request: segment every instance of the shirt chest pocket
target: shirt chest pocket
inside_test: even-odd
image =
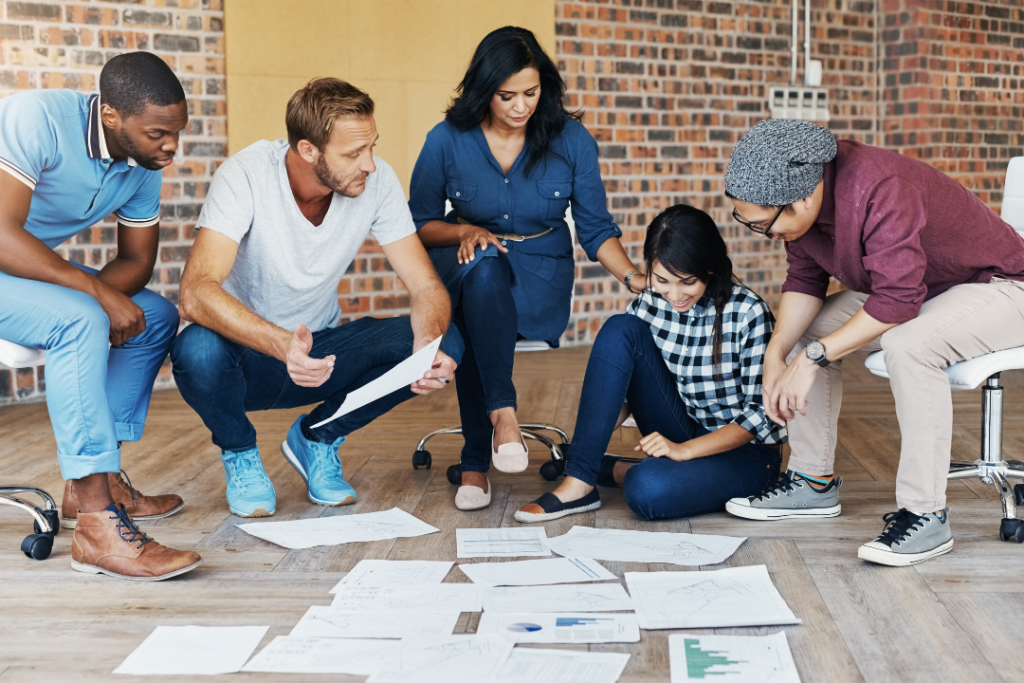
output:
[[[475,198],[477,193],[477,185],[473,183],[457,182],[453,181],[446,184],[446,193],[448,198],[451,202],[458,216],[470,220],[467,210]]]
[[[563,217],[568,206],[573,186],[571,181],[541,180],[538,184],[538,193],[546,205],[543,217],[547,219],[559,219]]]

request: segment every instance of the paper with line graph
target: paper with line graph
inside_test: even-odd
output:
[[[540,585],[612,580],[617,578],[596,561],[591,559],[559,558],[553,559],[467,564],[460,564],[459,567],[474,583],[486,586],[513,586]]]
[[[438,529],[396,507],[389,510],[367,513],[344,515],[336,515],[291,521],[281,521],[238,524],[238,528],[254,536],[286,548],[295,549],[307,548],[316,546],[375,541],[418,536],[437,532]]]
[[[488,612],[511,613],[533,612],[538,613],[573,612],[602,612],[633,611],[634,608],[629,596],[619,583],[602,583],[600,584],[579,584],[542,586],[493,587],[486,590],[484,596],[484,610]]]
[[[399,611],[365,612],[343,612],[334,610],[329,606],[312,606],[291,631],[290,636],[308,638],[368,638],[397,639],[417,635],[451,634],[461,614],[457,611],[441,612],[415,612]]]
[[[497,634],[492,635],[422,636],[402,639],[396,651],[380,670],[368,679],[366,683],[477,683],[493,680],[513,651],[514,641]]]
[[[485,611],[480,618],[477,634],[500,634],[519,643],[592,643],[637,642],[641,639],[636,615],[629,613],[523,613],[505,614]]]
[[[764,565],[756,565],[709,571],[626,573],[625,578],[634,603],[641,628],[647,629],[702,628],[800,624],[772,582]]]
[[[662,532],[650,532],[575,526],[564,535],[548,539],[548,545],[555,553],[567,557],[584,557],[608,561],[666,563],[693,566],[718,564],[729,558],[746,539],[739,537]]]
[[[429,561],[409,560],[403,561],[381,560],[361,560],[329,593],[336,594],[345,585],[412,585],[441,583],[455,563],[450,561]]]
[[[528,648],[515,648],[494,683],[617,683],[631,655],[620,653]]]
[[[458,528],[456,532],[458,558],[537,556],[550,556],[545,530],[541,527],[523,527],[519,528]]]
[[[674,634],[669,636],[669,648],[671,675],[671,683],[685,683],[689,681],[708,680],[724,683],[801,683],[784,631],[768,636],[727,636]]]
[[[331,606],[332,610],[343,612],[478,612],[482,610],[482,587],[476,584],[464,583],[443,583],[434,585],[356,586],[343,586],[336,596]]]
[[[303,638],[287,636],[278,636],[241,670],[251,672],[369,675],[377,671],[382,665],[398,648],[400,641],[390,640],[341,639],[335,638]]]

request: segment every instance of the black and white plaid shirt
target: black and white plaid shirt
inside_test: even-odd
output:
[[[677,388],[690,417],[711,432],[733,422],[747,430],[762,444],[779,444],[788,440],[785,428],[770,420],[765,413],[762,396],[762,379],[764,355],[774,327],[774,319],[767,305],[750,289],[736,283],[723,313],[721,363],[716,374],[712,363],[715,305],[706,294],[688,311],[679,313],[660,295],[648,288],[627,307],[627,313],[637,316],[649,325],[668,368],[677,378]]]

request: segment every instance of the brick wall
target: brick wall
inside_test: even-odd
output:
[[[213,171],[226,155],[226,124],[223,27],[223,0],[82,0],[78,2],[26,2],[4,1],[0,4],[0,96],[31,88],[67,88],[86,93],[98,91],[99,72],[106,60],[124,51],[147,50],[162,56],[181,78],[189,103],[190,121],[180,143],[178,162],[164,171],[163,198],[159,258],[150,287],[177,302],[177,289],[195,223]],[[57,249],[67,259],[95,267],[103,266],[116,252],[116,223],[109,219],[69,240]],[[0,402],[39,399],[45,388],[44,368],[11,371],[0,367]],[[164,366],[157,384],[170,384],[169,366]]]

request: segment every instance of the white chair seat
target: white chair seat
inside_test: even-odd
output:
[[[33,366],[42,361],[45,357],[45,351],[41,350],[33,349],[4,340],[0,339],[0,364],[10,368],[17,368]]]
[[[1024,369],[1024,346],[987,354],[973,359],[953,364],[945,369],[952,389],[959,390],[969,390],[977,388],[992,374],[1009,370]],[[868,356],[864,364],[872,374],[889,379],[884,358],[884,351],[878,351]]]

